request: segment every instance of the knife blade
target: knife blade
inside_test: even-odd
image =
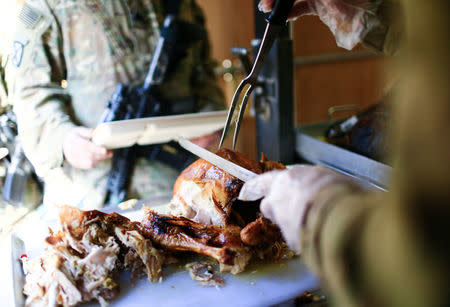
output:
[[[190,152],[207,161],[221,169],[226,172],[232,175],[245,182],[251,179],[257,175],[257,174],[225,159],[201,147],[182,137],[178,137],[178,141],[181,146]]]
[[[18,237],[15,233],[11,233],[11,261],[12,271],[13,285],[14,303],[16,307],[21,307],[25,305],[25,298],[23,294],[24,280],[24,274],[20,260],[21,256],[25,253],[25,246],[23,240]]]

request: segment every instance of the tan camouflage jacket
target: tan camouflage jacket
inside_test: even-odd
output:
[[[105,106],[117,83],[136,84],[142,82],[159,35],[159,28],[164,18],[162,10],[162,0],[28,0],[19,15],[18,29],[14,39],[13,51],[7,71],[8,86],[18,120],[19,132],[25,152],[34,166],[39,176],[43,177],[46,183],[64,173],[72,182],[79,181],[79,185],[97,185],[109,168],[109,160],[90,172],[72,169],[64,160],[62,149],[62,140],[67,131],[76,125],[95,127],[99,122]],[[209,42],[205,40],[189,48],[185,57],[162,88],[162,97],[167,100],[183,99],[191,96],[195,98],[200,109],[218,109],[224,106],[223,94],[215,82],[213,63],[209,54]],[[204,16],[194,0],[184,0],[181,5],[179,17],[187,21],[204,25]]]
[[[427,1],[403,0],[406,38],[396,63],[395,74],[402,76],[400,87],[395,99],[394,129],[391,134],[394,149],[394,175],[389,193],[356,195],[350,192],[349,187],[338,186],[320,193],[317,197],[329,200],[312,207],[306,218],[303,228],[302,248],[304,261],[320,276],[332,303],[339,306],[450,306],[450,241],[449,232],[450,210],[450,117],[449,64],[450,44],[448,38],[450,2],[446,0],[433,0]],[[398,43],[385,41],[392,46]]]
[[[7,93],[7,89],[5,77],[4,65],[4,61],[2,56],[0,53],[0,109],[1,109],[6,105]]]

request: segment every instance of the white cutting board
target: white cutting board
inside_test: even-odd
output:
[[[113,306],[212,306],[216,307],[223,306],[269,306],[280,303],[297,296],[308,290],[317,289],[318,285],[317,279],[310,273],[298,259],[293,259],[284,263],[255,268],[249,267],[248,271],[237,275],[223,274],[226,285],[217,289],[213,287],[205,287],[198,285],[190,277],[187,271],[168,272],[161,284],[151,284],[145,278],[138,281],[134,288],[130,288],[128,276],[122,275],[121,288],[122,286],[121,296],[110,305]]]
[[[226,285],[217,289],[213,287],[206,287],[198,285],[190,277],[187,271],[179,269],[179,265],[172,265],[164,268],[164,280],[160,283],[150,283],[145,277],[137,281],[134,287],[131,287],[129,273],[123,273],[120,277],[121,292],[119,297],[111,302],[110,306],[120,307],[143,306],[212,306],[216,307],[241,306],[270,306],[300,295],[305,291],[317,289],[319,285],[317,278],[310,272],[298,258],[295,258],[284,262],[274,264],[254,265],[250,264],[246,271],[237,275],[227,274],[220,274],[226,280]],[[42,251],[44,244],[43,240],[47,234],[46,230],[49,224],[41,219],[34,225],[28,225],[27,229],[18,230],[16,233],[24,240],[28,256],[35,257]],[[157,212],[164,213],[167,209],[166,204],[161,205],[157,200],[154,204],[150,203],[145,204]],[[142,215],[141,209],[122,214],[133,220],[140,220]],[[89,304],[88,306],[99,306],[96,304]],[[55,224],[55,221],[49,223]]]
[[[146,145],[164,143],[174,140],[181,136],[189,139],[199,137],[210,134],[223,128],[227,115],[227,111],[216,111],[212,112],[204,112],[179,115],[152,117],[136,119],[116,121],[100,124],[95,128],[92,139],[94,143],[104,146],[109,149],[125,147],[129,147],[135,144],[142,145]]]

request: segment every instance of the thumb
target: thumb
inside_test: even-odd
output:
[[[268,219],[272,221],[273,223],[277,224],[277,222],[275,218],[275,215],[273,211],[272,204],[269,202],[264,198],[261,202],[260,205],[260,210],[263,216]]]
[[[78,127],[76,131],[79,136],[89,139],[92,137],[94,130],[95,129],[83,127]]]

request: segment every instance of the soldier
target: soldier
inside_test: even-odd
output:
[[[450,219],[450,149],[448,138],[450,131],[450,101],[448,85],[449,75],[449,46],[448,35],[450,6],[447,0],[417,1],[403,1],[403,12],[393,11],[395,1],[309,0],[297,1],[292,12],[292,17],[307,14],[317,14],[332,30],[342,45],[350,47],[357,41],[370,41],[381,50],[394,51],[398,45],[398,34],[404,32],[406,38],[399,51],[398,66],[402,79],[396,98],[395,129],[394,173],[390,193],[363,191],[344,177],[327,169],[315,166],[298,167],[279,173],[262,175],[244,185],[244,189],[267,182],[267,176],[272,176],[271,188],[260,206],[263,214],[279,225],[288,244],[302,255],[302,259],[322,279],[324,287],[329,291],[332,302],[340,306],[449,306],[450,258],[448,223]],[[404,31],[399,28],[402,12],[405,17]],[[268,9],[273,1],[263,0],[261,6]],[[370,30],[367,20],[379,19]]]
[[[24,151],[45,183],[44,204],[65,204],[76,205],[86,208],[98,208],[104,203],[106,179],[110,169],[112,152],[90,141],[94,127],[98,124],[105,109],[105,105],[118,82],[131,85],[142,83],[164,19],[166,1],[154,0],[83,1],[79,0],[28,0],[19,13],[18,24],[13,44],[13,52],[7,71],[8,87],[13,100]],[[191,46],[163,85],[161,95],[164,102],[173,103],[194,97],[197,111],[221,109],[224,104],[223,95],[215,81],[208,43],[207,38]],[[138,160],[131,184],[130,195],[145,198],[170,191],[177,174],[176,170],[157,161]],[[204,16],[194,0],[183,0],[180,5],[178,17],[186,21],[204,26]],[[216,136],[201,139],[202,145],[206,146],[215,140]]]
[[[0,53],[0,109],[2,109],[6,104],[7,94],[7,90],[4,72],[4,62],[6,62],[6,59],[5,61]]]

